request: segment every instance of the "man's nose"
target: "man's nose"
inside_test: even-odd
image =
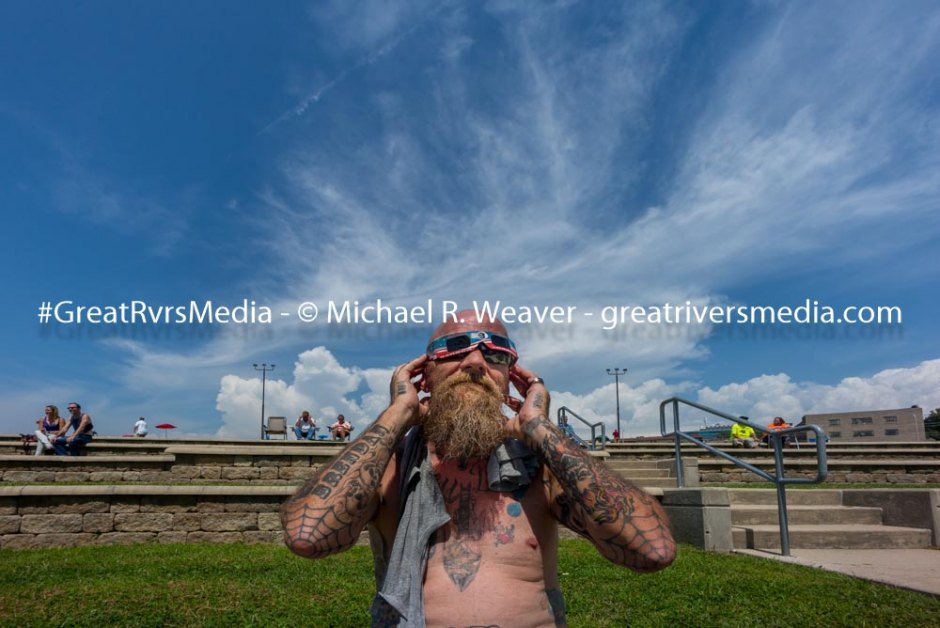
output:
[[[461,371],[466,373],[475,378],[482,376],[486,373],[486,363],[483,357],[482,351],[477,347],[465,355],[460,364]]]

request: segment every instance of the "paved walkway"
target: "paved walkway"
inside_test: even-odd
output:
[[[771,550],[734,550],[737,553],[820,568],[872,581],[930,594],[940,597],[940,550],[930,549],[870,549],[848,550],[822,549],[791,549],[791,557],[785,557]]]

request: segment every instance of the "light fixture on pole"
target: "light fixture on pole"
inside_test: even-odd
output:
[[[265,404],[266,373],[275,369],[275,364],[270,364],[264,363],[258,364],[256,363],[252,365],[254,369],[263,373],[262,388],[261,422],[261,439],[264,440],[265,432],[264,426]]]
[[[617,433],[618,437],[622,437],[620,421],[619,394],[619,375],[627,373],[628,368],[607,368],[606,371],[609,375],[613,375],[615,378],[616,404],[616,417]]]

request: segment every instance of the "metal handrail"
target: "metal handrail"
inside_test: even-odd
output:
[[[593,424],[581,417],[569,408],[563,406],[557,410],[557,419],[559,427],[569,436],[592,450],[596,450],[597,436],[598,428],[600,431],[600,449],[606,449],[606,428],[603,422],[593,423]],[[563,429],[568,423],[567,417],[569,414],[591,429],[591,442],[587,443],[573,432],[573,427],[569,432]]]
[[[681,440],[686,440],[709,451],[714,454],[771,482],[776,486],[782,555],[789,556],[790,550],[785,488],[787,484],[807,484],[824,482],[827,476],[826,434],[818,425],[807,424],[780,430],[770,430],[765,426],[761,426],[697,403],[677,397],[672,397],[660,403],[660,414],[661,434],[666,437],[666,406],[671,404],[673,409],[675,452],[677,483],[678,488],[684,488],[684,477],[681,456]],[[679,403],[690,406],[717,417],[748,426],[758,432],[766,433],[774,453],[775,471],[773,475],[710,445],[680,430],[679,411]],[[816,478],[788,478],[784,476],[783,455],[783,439],[788,435],[811,430],[816,433],[817,471]]]

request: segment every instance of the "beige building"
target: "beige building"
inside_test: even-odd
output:
[[[831,441],[865,441],[869,442],[890,441],[926,441],[923,413],[922,408],[914,406],[909,408],[882,410],[870,410],[850,412],[814,414],[803,416],[803,422],[820,426],[827,434]]]

